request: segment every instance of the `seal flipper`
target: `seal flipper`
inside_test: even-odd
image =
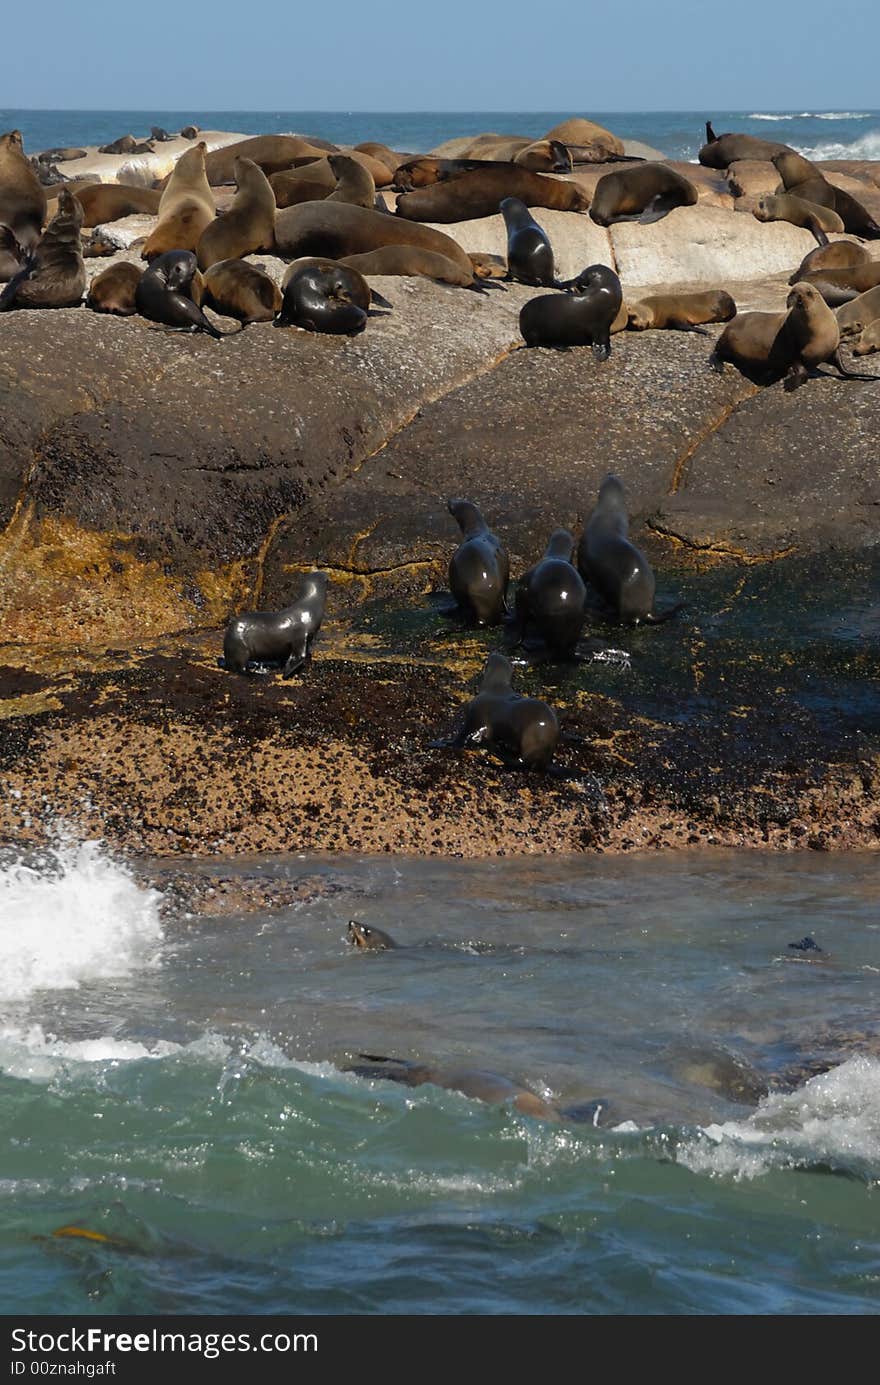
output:
[[[828,362],[835,367],[843,378],[865,381],[869,381],[880,380],[880,376],[852,371],[845,367],[841,359],[840,348],[833,355]]]
[[[654,223],[665,217],[674,209],[681,204],[677,196],[669,193],[658,193],[639,216],[632,218],[643,225]]]
[[[702,326],[689,323],[682,319],[669,318],[666,325],[668,329],[689,332],[706,336],[710,335],[706,328]]]
[[[663,612],[650,612],[642,618],[644,623],[653,626],[665,623],[671,619],[685,607],[685,602],[680,602]]]
[[[711,144],[712,143],[717,142],[718,138],[713,129],[711,121],[707,119],[706,124],[706,142]]]

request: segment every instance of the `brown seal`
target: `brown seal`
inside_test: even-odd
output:
[[[572,155],[565,144],[555,139],[546,139],[532,143],[514,155],[513,163],[530,171],[546,173],[570,173],[572,169]]]
[[[366,276],[374,275],[423,277],[436,281],[468,288],[475,288],[475,276],[445,256],[414,245],[402,244],[385,246],[368,253],[345,257],[338,262],[354,269]]]
[[[629,538],[629,522],[623,482],[610,472],[601,483],[597,501],[587,521],[578,547],[577,566],[584,580],[590,582],[601,595],[616,619],[625,624],[637,625],[641,623],[653,625],[663,623],[677,613],[679,605],[661,613],[654,612],[656,579],[647,557]]]
[[[23,252],[11,230],[6,226],[0,224],[0,282],[6,282],[20,272],[23,267]]]
[[[241,157],[236,159],[234,167],[237,190],[232,206],[221,216],[214,219],[206,227],[198,243],[197,254],[199,268],[203,270],[223,260],[238,259],[245,255],[274,248],[274,231],[276,207],[274,192],[265,174],[252,160]]]
[[[213,264],[205,273],[201,301],[220,315],[233,317],[246,324],[273,320],[281,307],[283,294],[271,277],[256,266],[239,259],[230,259]]]
[[[21,133],[17,129],[0,136],[0,223],[9,229],[18,244],[25,250],[31,249],[39,240],[47,209],[46,193],[29,161],[24,154]]]
[[[118,183],[94,183],[76,187],[72,190],[83,208],[84,215],[83,226],[88,229],[135,214],[158,214],[162,196],[161,191]]]
[[[745,160],[752,160],[768,162],[778,155],[789,151],[789,147],[781,143],[768,141],[747,134],[727,133],[717,136],[712,128],[711,122],[706,122],[707,143],[700,149],[698,156],[700,164],[706,167],[722,170],[729,168],[731,164]]]
[[[463,726],[452,742],[454,748],[490,746],[505,759],[526,770],[547,770],[559,739],[559,724],[555,711],[543,701],[518,694],[512,689],[513,670],[511,662],[498,652],[489,654],[483,673],[479,692],[465,707]]]
[[[337,202],[324,201],[300,204],[278,212],[276,219],[276,244],[280,254],[292,257],[315,255],[338,259],[371,252],[389,245],[414,245],[443,255],[468,273],[473,268],[468,257],[456,241],[441,231],[377,211]]]
[[[880,261],[870,260],[864,263],[838,269],[822,269],[808,272],[802,282],[814,285],[825,300],[831,307],[836,307],[880,285]]]
[[[637,220],[643,223],[650,223],[660,219],[675,207],[695,205],[698,197],[696,187],[687,179],[665,164],[654,162],[645,162],[606,174],[597,182],[590,211],[591,218],[599,225],[608,226],[623,221]]]
[[[198,141],[195,146],[184,153],[175,165],[160,201],[157,224],[143,247],[142,258],[150,260],[171,250],[196,250],[202,235],[215,216],[215,204],[205,172],[206,146],[205,141]]]
[[[191,124],[184,127],[180,130],[180,137],[190,140],[196,140],[200,132],[200,127]]]
[[[839,215],[847,232],[871,239],[880,238],[880,227],[866,209],[852,196],[829,182],[817,167],[798,153],[789,150],[771,159],[782,180],[785,192],[790,193],[806,201],[830,208]]]
[[[567,146],[590,146],[596,144],[602,145],[613,153],[621,155],[625,152],[623,142],[609,130],[594,122],[580,117],[572,117],[558,124],[546,133],[545,139],[559,141]]]
[[[815,236],[817,227],[826,234],[844,232],[843,219],[831,208],[807,201],[794,194],[765,194],[759,198],[753,212],[754,217],[763,222],[784,221],[811,231]],[[825,243],[817,234],[820,245]]]
[[[233,182],[235,162],[237,158],[246,158],[258,165],[267,176],[290,167],[295,159],[306,157],[322,158],[326,151],[297,136],[279,135],[261,135],[227,145],[208,154],[205,163],[205,173],[210,186],[217,186]]]
[[[861,245],[851,241],[838,241],[819,246],[807,255],[789,279],[789,285],[793,285],[797,282],[803,280],[807,274],[822,269],[848,268],[867,263],[871,258],[868,251]]]
[[[627,313],[628,325],[631,330],[666,329],[696,331],[705,323],[727,322],[736,315],[736,305],[730,294],[723,290],[709,290],[695,293],[676,293],[649,296],[628,307]]]
[[[374,926],[368,926],[356,920],[350,920],[348,924],[348,939],[356,949],[377,951],[396,950],[399,946],[388,933]]]
[[[365,1079],[391,1081],[413,1088],[428,1084],[459,1093],[468,1098],[496,1105],[509,1104],[522,1115],[558,1124],[566,1114],[572,1119],[578,1119],[574,1112],[560,1111],[528,1088],[494,1072],[478,1069],[447,1067],[361,1053],[358,1062],[345,1070]],[[596,1103],[596,1111],[601,1111],[603,1103]]]
[[[388,170],[392,175],[403,160],[403,156],[390,149],[387,145],[370,141],[354,145],[353,152],[367,154],[385,165]]]
[[[137,142],[131,134],[127,134],[114,141],[98,148],[98,153],[112,154],[116,155],[127,154],[134,152],[137,146]]]
[[[276,200],[277,208],[282,209],[305,201],[325,199],[335,190],[338,180],[330,165],[328,156],[315,160],[311,160],[301,166],[285,170],[270,176],[269,180]]]
[[[337,180],[336,185],[327,200],[369,208],[373,208],[376,200],[376,184],[372,174],[362,161],[347,155],[329,155],[328,162],[331,170]]]
[[[58,209],[22,270],[9,281],[0,298],[0,311],[16,308],[60,308],[80,306],[86,285],[86,273],[81,250],[82,208],[72,193],[62,188],[58,200]]]
[[[733,363],[744,375],[758,383],[765,384],[784,378],[786,391],[796,390],[823,363],[830,363],[846,378],[869,379],[874,377],[855,374],[844,367],[840,358],[840,332],[836,318],[814,285],[802,281],[793,287],[788,296],[786,313],[754,312],[737,315],[721,334],[710,361],[720,373],[725,362]]]
[[[863,293],[838,308],[835,313],[842,336],[858,335],[878,318],[880,318],[880,285]]]
[[[880,350],[880,319],[876,319],[864,328],[858,340],[853,347],[853,354],[859,356],[871,354]]]
[[[588,193],[575,183],[532,172],[512,165],[491,165],[417,191],[403,194],[398,200],[397,216],[419,222],[450,223],[496,215],[502,200],[508,197],[516,197],[528,207],[538,207],[584,213],[591,205]]]
[[[126,316],[134,315],[137,311],[136,302],[136,290],[144,271],[141,267],[126,261],[120,261],[104,270],[93,279],[89,287],[86,298],[86,306],[94,311]]]

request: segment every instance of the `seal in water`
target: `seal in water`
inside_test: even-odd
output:
[[[463,538],[449,563],[449,578],[450,588],[460,610],[479,625],[492,625],[500,623],[506,610],[506,593],[509,580],[509,555],[499,539],[488,527],[478,508],[467,499],[450,499],[446,508],[459,525]]]
[[[695,205],[698,199],[697,189],[689,180],[664,164],[647,162],[604,175],[596,185],[589,216],[598,224],[604,226],[636,220],[646,224],[659,220],[676,207]]]
[[[16,129],[0,136],[0,224],[8,228],[17,243],[26,252],[39,241],[47,210],[46,193],[24,152],[21,133]]]
[[[512,689],[513,668],[509,660],[502,654],[495,652],[489,655],[483,672],[480,690],[465,707],[463,727],[450,743],[455,749],[470,746],[492,746],[509,764],[511,755],[515,765],[524,769],[542,771],[548,768],[559,739],[560,729],[555,711],[543,701],[518,694]]]
[[[698,332],[702,330],[701,324],[730,321],[736,314],[736,305],[730,294],[723,290],[710,290],[696,293],[674,293],[650,296],[629,307],[627,311],[628,325],[631,330],[666,329]]]
[[[204,274],[203,302],[219,314],[235,318],[245,324],[272,321],[281,307],[283,299],[281,291],[272,278],[257,266],[239,259],[229,259],[214,264]]]
[[[136,299],[136,291],[144,272],[141,267],[125,261],[120,261],[104,270],[93,279],[89,287],[86,298],[86,306],[94,311],[127,316],[133,315],[137,312]]]
[[[388,933],[378,928],[365,925],[356,920],[350,920],[348,924],[348,939],[355,948],[363,950],[372,950],[376,951],[397,949],[398,945]]]
[[[584,624],[586,603],[586,586],[573,564],[574,538],[568,530],[558,527],[552,534],[542,559],[520,579],[515,592],[515,614],[508,637],[508,648],[514,648],[525,640],[529,627],[533,627],[551,654],[565,658],[573,655]]]
[[[499,210],[504,218],[507,234],[507,256],[509,277],[524,284],[539,287],[556,287],[556,277],[553,250],[548,236],[541,226],[534,220],[525,204],[519,198],[509,197],[501,201]]]
[[[284,276],[282,307],[274,323],[276,327],[296,326],[315,332],[352,335],[362,331],[366,323],[371,301],[371,291],[363,276],[356,270],[333,261],[316,258],[304,258],[293,262]]]
[[[394,1058],[365,1054],[360,1054],[361,1062],[345,1069],[362,1078],[394,1081],[412,1087],[428,1084],[491,1104],[510,1104],[522,1114],[556,1123],[562,1118],[558,1109],[527,1088],[495,1073],[476,1069],[443,1068],[427,1064],[417,1064]]]
[[[268,662],[282,666],[282,676],[287,678],[298,672],[311,657],[311,646],[320,628],[325,611],[327,584],[326,574],[316,571],[302,577],[296,600],[289,606],[277,612],[246,612],[231,619],[225,632],[222,667],[240,674],[252,672],[252,665]]]
[[[135,300],[137,310],[143,317],[176,330],[191,331],[203,331],[217,339],[231,334],[219,330],[211,323],[191,296],[193,283],[197,270],[196,255],[191,251],[173,250],[157,257],[143,274],[136,288]]]
[[[0,297],[0,312],[14,308],[62,308],[80,306],[86,285],[86,273],[83,259],[80,234],[83,216],[82,208],[72,193],[62,188],[58,200],[58,208],[36,248],[30,252],[22,269],[10,279]]]
[[[656,581],[653,571],[646,557],[629,539],[629,525],[623,485],[617,476],[608,473],[600,486],[598,501],[587,522],[578,548],[577,561],[581,575],[594,586],[612,609],[620,622],[628,624],[659,624],[671,618],[681,607],[677,606],[661,614],[653,613]]]
[[[565,286],[574,289],[571,293],[542,295],[529,301],[522,309],[519,320],[520,330],[528,347],[546,346],[564,349],[573,346],[591,345],[595,358],[607,361],[611,351],[611,329],[622,308],[622,288],[617,274],[606,265],[593,265],[584,270],[576,279]]]

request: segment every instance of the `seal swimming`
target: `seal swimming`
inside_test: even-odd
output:
[[[578,547],[577,562],[581,575],[596,588],[621,623],[637,625],[641,622],[654,625],[670,619],[681,608],[677,606],[661,614],[653,613],[656,579],[648,559],[629,539],[629,524],[623,482],[610,472],[600,486],[597,503],[590,515]]]
[[[347,933],[349,941],[356,949],[377,951],[386,950],[396,950],[399,946],[388,933],[374,926],[368,926],[356,920],[349,920]]]
[[[345,1070],[363,1078],[392,1081],[412,1087],[428,1084],[491,1104],[510,1104],[522,1114],[558,1124],[563,1117],[558,1109],[526,1087],[490,1071],[464,1068],[448,1068],[427,1064],[417,1064],[399,1059],[366,1054],[359,1054],[362,1062],[348,1066]]]
[[[570,293],[541,295],[526,303],[520,313],[519,324],[522,335],[528,347],[545,346],[563,349],[573,346],[591,345],[595,358],[607,361],[611,351],[611,329],[621,311],[623,299],[620,281],[616,273],[607,266],[598,264],[589,267],[566,286],[574,290]]]
[[[586,587],[577,569],[573,564],[574,542],[572,534],[564,528],[557,528],[552,533],[542,559],[521,577],[515,590],[514,617],[508,634],[507,647],[514,648],[525,640],[530,627],[536,632],[552,655],[564,658],[571,658],[580,637],[586,616]]]
[[[480,626],[499,624],[506,610],[506,593],[509,580],[509,555],[496,535],[490,530],[478,508],[470,501],[461,498],[448,500],[447,509],[458,524],[462,534],[462,540],[452,557],[449,566],[450,589],[461,612]]]
[[[225,634],[222,667],[240,674],[252,672],[252,665],[269,661],[282,667],[282,677],[287,678],[298,672],[311,657],[312,644],[321,627],[326,605],[327,575],[316,571],[303,576],[294,603],[278,612],[257,611],[244,613],[230,619]]]

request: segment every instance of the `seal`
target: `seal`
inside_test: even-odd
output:
[[[221,216],[214,219],[206,226],[198,243],[197,254],[199,269],[204,270],[223,260],[239,259],[248,254],[273,249],[276,206],[274,192],[262,170],[251,160],[239,157],[235,162],[236,195],[231,207]]]
[[[645,224],[659,220],[676,207],[695,205],[698,199],[697,189],[690,181],[665,164],[645,162],[603,175],[596,186],[590,211],[591,218],[600,226],[609,226],[624,221],[637,220]]]
[[[345,1070],[367,1079],[393,1081],[413,1088],[428,1084],[490,1104],[509,1104],[523,1115],[559,1124],[563,1117],[556,1108],[528,1088],[490,1071],[462,1068],[445,1068],[428,1064],[416,1064],[395,1058],[361,1054],[362,1062],[350,1066]]]
[[[558,124],[548,131],[545,138],[550,141],[558,141],[567,146],[581,146],[602,145],[614,154],[623,155],[625,151],[623,142],[609,130],[593,121],[580,117],[572,117]]]
[[[136,300],[137,287],[144,272],[141,267],[126,261],[120,261],[104,270],[93,279],[88,289],[85,305],[94,311],[126,316],[134,315],[137,311]]]
[[[211,187],[233,182],[236,158],[246,158],[257,164],[267,176],[289,168],[297,158],[322,158],[326,151],[299,137],[286,135],[260,135],[230,144],[212,151],[207,155],[205,163],[205,175]]]
[[[338,263],[356,270],[362,275],[423,277],[436,281],[471,289],[478,289],[482,287],[473,272],[467,272],[447,257],[412,245],[400,244],[386,246],[371,252],[342,258]]]
[[[701,324],[730,321],[736,314],[736,304],[730,294],[723,290],[711,290],[697,293],[680,293],[650,296],[630,306],[627,311],[628,325],[631,330],[664,329],[691,331],[701,331]]]
[[[353,152],[366,154],[384,164],[388,171],[393,175],[396,169],[406,157],[393,151],[386,145],[377,142],[367,141],[355,145]]]
[[[166,142],[170,141],[175,137],[162,127],[151,126],[150,139],[157,142]]]
[[[446,507],[459,526],[463,538],[449,563],[449,584],[459,610],[479,626],[499,624],[506,610],[506,593],[509,580],[509,555],[496,535],[490,530],[478,508],[467,499],[450,499]]]
[[[514,618],[508,635],[508,648],[514,648],[525,640],[531,626],[553,656],[565,658],[572,658],[584,624],[586,613],[586,586],[573,564],[574,540],[568,529],[556,528],[551,535],[543,558],[520,579],[515,591]]]
[[[565,174],[572,172],[572,154],[566,145],[557,139],[546,139],[533,143],[518,151],[511,162],[532,172],[555,173]]]
[[[846,231],[868,239],[880,238],[880,227],[866,209],[850,194],[830,183],[816,166],[796,152],[788,150],[775,156],[771,161],[781,177],[785,192],[793,194],[805,201],[829,208],[838,214]]]
[[[588,192],[575,183],[553,178],[511,165],[494,165],[463,173],[459,176],[400,196],[397,205],[397,215],[412,221],[446,224],[496,215],[501,201],[508,197],[516,197],[528,207],[541,207],[582,213],[588,210],[590,203]]]
[[[611,328],[622,308],[622,291],[620,281],[615,272],[605,265],[593,265],[584,270],[572,284],[575,291],[571,293],[542,295],[527,302],[520,313],[519,327],[527,346],[547,346],[565,349],[572,346],[591,345],[597,360],[607,360],[611,350]]]
[[[389,245],[413,245],[445,256],[467,273],[474,271],[470,259],[454,239],[441,231],[374,210],[326,201],[300,204],[278,212],[276,219],[276,243],[279,254],[291,257],[314,255],[337,259],[371,252]]]
[[[177,250],[167,252],[155,258],[142,276],[136,288],[135,300],[138,313],[149,320],[165,325],[173,329],[193,332],[202,330],[217,340],[229,334],[218,330],[206,317],[193,297],[193,281],[197,272],[196,255],[190,251]]]
[[[388,933],[378,928],[365,925],[356,920],[350,920],[348,924],[348,939],[356,949],[377,951],[388,950],[396,950],[398,945]]]
[[[553,250],[548,235],[530,214],[525,204],[517,198],[509,197],[502,200],[500,210],[505,222],[507,238],[508,277],[524,284],[537,287],[555,287],[557,283]]]
[[[235,318],[245,324],[272,321],[282,306],[283,296],[275,282],[261,269],[240,259],[230,259],[213,264],[205,273],[202,301],[219,314]]]
[[[818,246],[807,255],[788,280],[790,286],[804,279],[807,274],[823,269],[847,268],[870,262],[869,252],[861,245],[851,241],[838,241]]]
[[[733,163],[744,160],[770,161],[779,154],[790,152],[789,147],[779,142],[767,141],[751,135],[735,133],[726,133],[719,136],[715,134],[710,121],[706,121],[706,144],[701,147],[698,156],[699,161],[703,166],[724,171]]]
[[[768,193],[759,199],[752,215],[762,222],[784,221],[809,230],[815,235],[819,245],[826,243],[816,232],[821,231],[827,234],[844,232],[844,224],[842,218],[830,208],[806,201],[801,197],[791,194],[772,195]]]
[[[180,130],[180,137],[190,140],[196,140],[200,132],[200,127],[193,125],[187,125]]]
[[[376,199],[376,185],[373,176],[363,163],[347,155],[329,155],[327,162],[337,182],[327,201],[340,202],[373,209]]]
[[[813,284],[801,281],[791,289],[787,301],[787,311],[783,313],[754,312],[738,315],[727,326],[716,344],[710,363],[721,373],[725,362],[731,362],[748,378],[759,384],[772,383],[784,377],[786,391],[791,392],[802,385],[821,363],[830,363],[844,378],[873,379],[870,375],[860,375],[847,369],[840,359],[840,332],[835,316]]]
[[[0,297],[0,312],[14,308],[62,308],[80,306],[86,285],[86,274],[81,245],[82,208],[72,193],[62,189],[58,199],[58,208],[36,248],[30,252],[24,266],[7,284]]]
[[[631,542],[623,483],[617,476],[609,473],[600,486],[597,503],[590,515],[578,547],[577,562],[581,575],[596,588],[621,623],[636,625],[640,623],[659,624],[671,618],[681,607],[675,607],[663,613],[654,613],[656,580],[648,558]]]
[[[308,162],[300,167],[287,170],[271,175],[269,180],[275,197],[277,208],[282,209],[304,202],[325,200],[337,187],[337,179],[330,166],[328,157]]]
[[[828,304],[835,308],[880,285],[880,261],[870,260],[853,266],[836,269],[823,269],[808,272],[802,282],[814,285]]]
[[[98,153],[112,154],[116,155],[134,153],[138,143],[133,136],[129,133],[112,142],[98,148]]]
[[[524,769],[542,771],[549,767],[560,733],[558,719],[554,710],[542,701],[517,694],[512,687],[513,669],[509,660],[502,654],[493,651],[488,657],[483,673],[479,692],[466,706],[462,728],[451,744],[456,748],[471,746],[491,746],[505,759]]]
[[[38,163],[51,164],[75,160],[87,157],[88,153],[86,149],[71,147],[61,147],[42,151],[36,156]]]
[[[880,316],[880,285],[859,295],[836,309],[835,314],[842,337],[859,334]]]
[[[72,189],[84,212],[83,227],[90,229],[135,214],[158,215],[162,194],[157,190],[117,183],[94,183],[76,187]]]
[[[222,667],[240,674],[253,673],[253,666],[268,662],[281,666],[283,677],[287,678],[298,672],[311,658],[312,644],[321,626],[326,606],[327,574],[315,571],[302,577],[296,598],[291,605],[278,612],[246,612],[229,620],[225,634]]]
[[[97,232],[82,240],[82,250],[83,258],[98,258],[107,257],[118,253],[119,247],[100,233]]]
[[[277,327],[297,326],[306,330],[332,334],[351,335],[358,333],[365,327],[372,299],[371,290],[363,277],[358,271],[332,260],[310,257],[295,260],[289,267],[282,282],[283,298],[282,307],[273,324]]]
[[[205,172],[206,145],[204,141],[198,141],[195,146],[184,153],[174,167],[160,200],[157,225],[148,238],[141,252],[142,257],[148,261],[169,251],[176,250],[196,251],[202,235],[215,216],[215,205]]]
[[[9,227],[0,224],[0,282],[5,282],[12,278],[21,271],[23,252]]]
[[[875,319],[864,328],[858,340],[853,347],[853,355],[861,356],[880,351],[880,319]]]
[[[23,151],[21,132],[16,129],[0,135],[0,224],[8,228],[18,245],[27,252],[39,241],[47,210],[47,200],[45,191]]]

